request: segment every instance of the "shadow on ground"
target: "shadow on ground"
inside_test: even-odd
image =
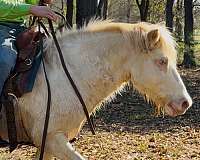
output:
[[[117,96],[115,102],[106,105],[106,106],[96,113],[96,116],[94,120],[96,125],[96,130],[100,131],[104,130],[105,131],[119,131],[144,134],[151,132],[177,132],[181,128],[183,129],[188,127],[191,128],[200,128],[200,117],[199,119],[200,111],[200,106],[199,108],[200,100],[200,82],[199,71],[189,70],[180,70],[181,75],[186,86],[193,100],[193,106],[187,111],[185,115],[174,118],[168,117],[167,116],[163,117],[158,117],[154,116],[154,109],[150,105],[146,103],[140,95],[130,90],[122,94],[122,96]]]

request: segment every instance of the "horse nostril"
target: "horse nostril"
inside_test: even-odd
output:
[[[183,109],[187,109],[189,106],[189,102],[186,100],[185,99],[182,103],[182,107]]]

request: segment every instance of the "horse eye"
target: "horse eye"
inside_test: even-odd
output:
[[[164,57],[159,60],[160,65],[167,65],[168,63],[168,59]]]

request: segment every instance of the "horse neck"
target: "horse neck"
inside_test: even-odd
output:
[[[126,43],[121,33],[103,33],[81,33],[78,35],[68,35],[60,41],[61,46],[63,53],[65,53],[64,57],[72,76],[81,92],[90,112],[93,111],[94,107],[98,104],[111,93],[121,86],[121,84],[129,79],[129,72],[125,70],[126,62],[130,58],[127,47]]]

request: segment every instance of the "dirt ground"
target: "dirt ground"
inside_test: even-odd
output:
[[[185,115],[174,118],[167,117],[155,117],[153,113],[153,109],[151,106],[144,102],[142,97],[132,91],[128,91],[123,94],[123,96],[118,96],[117,100],[98,111],[94,119],[96,131],[96,136],[92,135],[87,125],[86,124],[80,134],[79,140],[73,144],[79,152],[90,160],[143,160],[187,160],[200,160],[200,106],[199,108],[200,100],[200,70],[192,70],[180,69],[181,75],[194,102],[193,106],[189,109]],[[25,160],[29,160],[34,159],[36,151],[35,147],[28,145],[20,145],[17,149],[10,154],[8,152],[8,147],[0,147],[0,159]]]

